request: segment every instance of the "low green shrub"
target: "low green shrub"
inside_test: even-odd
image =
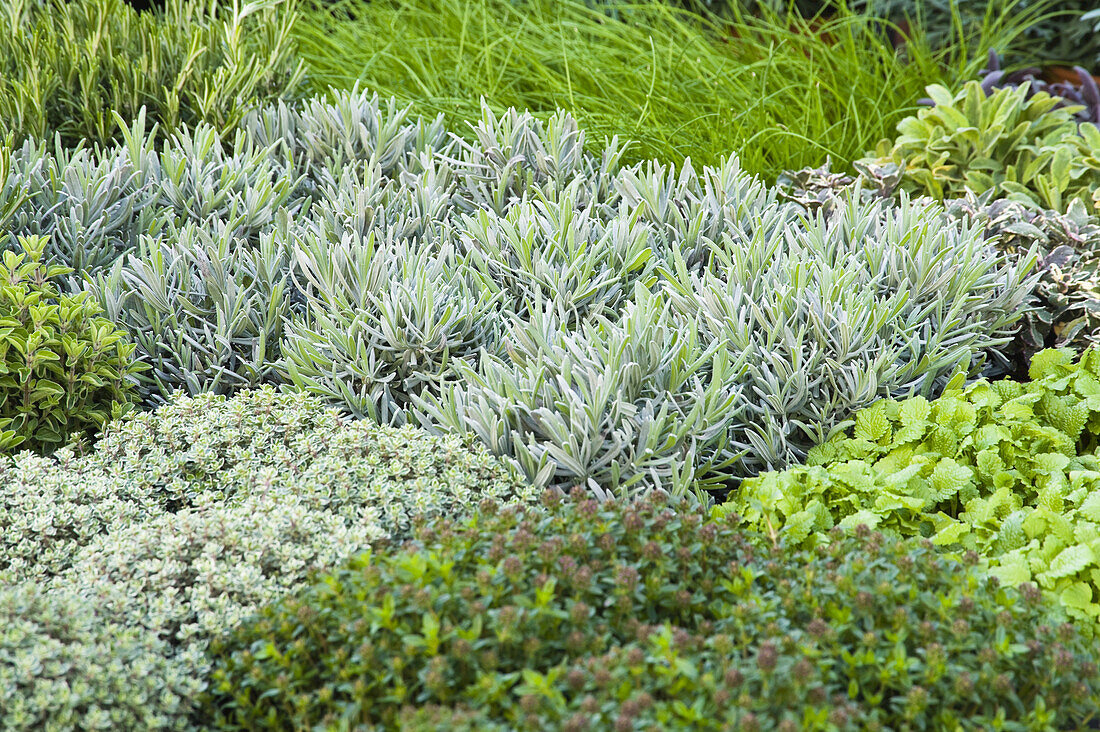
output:
[[[135,345],[126,341],[126,334],[100,315],[99,305],[85,293],[74,295],[61,294],[53,281],[70,270],[61,266],[48,266],[42,262],[46,239],[35,237],[18,239],[22,252],[4,251],[0,275],[0,450],[11,450],[17,447],[43,452],[94,433],[109,419],[120,416],[131,408],[135,386],[130,382],[139,369],[132,359]]]
[[[1043,92],[1028,94],[1028,84],[995,90],[987,97],[978,81],[970,81],[954,95],[943,86],[933,85],[926,88],[935,105],[899,122],[897,128],[900,135],[894,140],[883,140],[869,160],[879,164],[892,162],[904,167],[902,188],[938,199],[961,197],[967,189],[979,194],[991,189],[1003,196],[1041,205],[1046,208],[1064,212],[1073,200],[1081,200],[1092,216],[1100,212],[1100,128],[1091,124],[1078,124],[1074,116],[1078,106],[1057,107],[1059,100]]]
[[[65,145],[102,143],[119,138],[113,111],[130,121],[144,107],[166,133],[184,124],[209,123],[225,134],[233,129],[250,106],[294,96],[304,77],[304,67],[297,57],[291,33],[296,16],[285,0],[254,0],[250,2],[167,0],[153,13],[140,13],[121,0],[12,0],[0,15],[0,137],[53,139],[56,133]]]
[[[883,400],[856,414],[852,424],[809,452],[806,465],[749,479],[716,511],[740,513],[747,525],[767,527],[792,542],[824,542],[832,527],[852,528],[860,523],[899,535],[930,537],[935,544],[978,551],[988,563],[988,571],[1012,587],[1035,581],[1049,599],[1091,632],[1100,617],[1100,441],[1100,350],[1093,348],[1072,364],[1070,350],[1050,350],[1039,353],[1032,362],[1030,383],[980,381],[964,389],[950,390],[932,403],[920,397],[901,401]]]
[[[656,493],[639,502],[598,502],[578,490],[570,501],[549,493],[546,512],[487,504],[472,521],[422,523],[412,544],[362,555],[308,588],[265,608],[257,618],[211,646],[216,665],[208,695],[212,727],[221,730],[357,727],[376,729],[605,729],[979,729],[1002,724],[1080,730],[1096,713],[1100,687],[1091,644],[1074,629],[1047,616],[1034,586],[1005,590],[966,563],[938,556],[929,545],[890,541],[868,531],[807,552],[740,529],[733,518],[708,522]]]

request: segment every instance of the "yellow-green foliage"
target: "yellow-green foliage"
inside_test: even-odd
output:
[[[1059,100],[1042,91],[1028,97],[1028,85],[999,89],[987,97],[976,80],[954,94],[938,84],[926,88],[935,105],[899,122],[896,141],[883,140],[869,161],[881,164],[892,162],[905,165],[902,188],[939,199],[961,197],[967,188],[978,194],[994,188],[998,195],[1037,203],[1046,208],[1065,212],[1073,199],[1081,199],[1092,213],[1100,210],[1100,128],[1089,124],[1079,125],[1073,116],[1080,106],[1055,107]]]
[[[74,437],[97,430],[112,416],[118,417],[130,407],[134,387],[128,378],[139,369],[133,359],[134,345],[125,341],[125,332],[117,329],[109,320],[100,316],[100,306],[87,294],[61,295],[50,279],[72,271],[65,267],[44,265],[41,260],[46,241],[44,237],[19,238],[24,252],[5,251],[0,266],[0,450],[21,447],[42,451],[59,446]]]
[[[933,403],[919,396],[905,401],[883,400],[858,413],[849,429],[811,451],[806,466],[764,474],[743,483],[739,492],[716,511],[740,513],[746,522],[778,530],[792,541],[820,542],[832,527],[851,528],[861,524],[903,535],[924,535],[939,545],[979,551],[988,561],[988,571],[1010,585],[1036,581],[1053,603],[1060,604],[1073,617],[1091,622],[1100,620],[1100,456],[1096,455],[1100,430],[1100,349],[1092,348],[1074,365],[1069,349],[1040,351],[1031,364],[1032,383],[980,381],[963,390],[951,389]]]

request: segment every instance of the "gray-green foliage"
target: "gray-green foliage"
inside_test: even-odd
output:
[[[493,343],[498,297],[456,267],[454,244],[444,244],[437,250],[424,240],[399,238],[371,231],[363,241],[345,235],[338,243],[314,237],[296,247],[296,263],[301,267],[308,319],[295,319],[288,323],[281,367],[295,386],[340,402],[354,414],[384,423],[403,422],[410,396],[423,390],[437,391],[453,374],[456,362],[475,357],[479,349]]]
[[[660,246],[662,279],[652,290],[639,285],[617,317],[603,312],[573,329],[552,302],[516,321],[505,337],[504,355],[483,354],[479,369],[459,364],[460,378],[440,397],[426,395],[417,400],[423,423],[476,431],[496,452],[513,456],[531,480],[563,486],[574,484],[620,492],[659,485],[683,491],[698,481],[714,486],[726,478],[796,461],[829,432],[839,416],[888,392],[931,392],[957,369],[972,373],[982,365],[971,361],[977,342],[1004,344],[1028,288],[1020,286],[1021,272],[986,249],[976,228],[945,227],[941,210],[932,204],[890,206],[853,202],[832,216],[801,221],[794,210],[769,203],[712,239],[701,239],[704,256]]]
[[[1004,352],[1014,363],[1013,372],[1025,374],[1031,357],[1041,349],[1071,346],[1080,352],[1100,339],[1100,284],[1096,274],[1100,249],[1100,220],[1090,214],[1082,200],[1071,201],[1065,212],[1045,209],[1030,201],[997,197],[995,188],[979,194],[967,190],[964,197],[944,201],[947,217],[981,228],[984,238],[1012,258],[1025,259],[1038,252],[1037,273],[1040,277],[1016,335]],[[903,169],[896,165],[856,164],[857,177],[830,171],[828,163],[820,168],[789,172],[782,177],[783,195],[813,210],[835,211],[849,195],[858,195],[868,200],[890,199],[899,185]]]
[[[361,91],[357,85],[349,91],[333,91],[328,99],[314,97],[297,104],[280,103],[251,110],[242,120],[241,127],[260,147],[275,145],[280,152],[288,152],[312,184],[327,176],[329,180],[347,165],[378,167],[384,176],[391,177],[416,164],[415,160],[421,151],[446,148],[449,139],[440,114],[435,120],[409,119],[409,107],[400,107],[393,99],[383,102],[377,96]]]
[[[50,459],[23,454],[0,463],[0,676],[0,727],[6,730],[85,729],[193,729],[192,715],[210,668],[204,652],[210,637],[232,628],[261,605],[304,586],[313,570],[329,568],[384,538],[400,542],[410,533],[414,514],[451,518],[468,513],[486,496],[506,503],[534,504],[536,491],[470,439],[457,436],[433,437],[414,427],[395,429],[346,418],[306,394],[280,394],[267,387],[228,398],[207,394],[193,399],[182,394],[156,410],[113,423],[87,456],[61,450]]]
[[[379,422],[475,434],[541,484],[585,483],[596,491],[625,491],[659,484],[681,490],[699,480],[709,485],[796,459],[845,412],[886,394],[932,390],[958,367],[973,377],[988,365],[985,351],[1003,345],[1032,283],[1024,275],[1031,262],[1006,265],[968,229],[945,224],[940,207],[903,202],[897,213],[863,200],[812,214],[742,170],[736,156],[715,167],[621,164],[622,147],[612,139],[600,153],[585,152],[583,131],[564,113],[543,122],[526,113],[485,111],[469,141],[446,136],[438,121],[409,120],[406,111],[355,90],[297,108],[279,104],[250,114],[231,138],[206,127],[179,130],[157,148],[139,116],[116,147],[63,159],[29,146],[12,157],[10,222],[49,230],[53,220],[28,192],[31,179],[53,185],[41,169],[63,164],[91,177],[115,170],[130,184],[99,230],[78,210],[87,267],[71,286],[94,290],[110,317],[129,330],[148,369],[142,385],[145,402],[160,403],[174,390],[223,392],[270,383],[292,385]],[[62,261],[79,255],[71,249],[54,253]]]
[[[253,247],[221,218],[205,224],[166,225],[162,238],[143,236],[136,251],[117,261],[110,271],[96,280],[96,289],[109,317],[129,332],[145,364],[151,367],[138,376],[146,392],[158,400],[179,387],[193,394],[207,392],[228,393],[270,382],[284,321],[291,308],[288,281],[290,256],[286,237],[277,231],[266,232]]]
[[[583,137],[570,118],[561,115],[544,125],[527,115],[486,113],[475,138],[445,160],[454,170],[453,202],[463,213],[419,229],[413,238],[432,265],[412,268],[438,284],[431,297],[413,297],[407,267],[420,256],[368,234],[367,228],[299,248],[298,260],[310,273],[304,315],[288,326],[287,379],[302,388],[337,398],[357,413],[400,423],[414,415],[425,427],[474,432],[497,453],[509,456],[538,484],[584,484],[598,492],[668,485],[677,490],[792,461],[828,431],[838,414],[890,391],[930,390],[959,365],[973,374],[981,367],[980,348],[1004,343],[1029,283],[1021,286],[1022,267],[1007,267],[982,245],[975,230],[943,227],[942,210],[923,204],[892,213],[877,204],[853,204],[834,217],[807,222],[800,207],[778,203],[776,193],[741,171],[735,157],[718,169],[652,165],[619,168],[615,144],[602,156],[583,154]],[[375,174],[374,205],[358,200],[352,221],[376,220],[381,231],[394,229],[389,185]],[[390,305],[406,330],[380,327],[379,271],[393,271],[402,305]],[[480,330],[466,317],[474,308],[470,280],[502,300],[482,311]],[[409,331],[423,338],[412,351]],[[445,366],[439,346],[449,344]]]
[[[142,392],[146,402],[162,402],[175,389],[228,391],[272,381],[283,323],[295,291],[286,282],[290,272],[288,223],[315,199],[321,202],[307,229],[318,221],[332,230],[355,226],[340,214],[338,190],[360,202],[371,181],[350,185],[334,164],[379,159],[392,167],[395,133],[402,156],[417,155],[418,146],[440,145],[438,125],[402,124],[404,111],[384,108],[371,94],[344,92],[326,105],[316,101],[301,114],[279,106],[251,115],[233,135],[223,137],[207,124],[175,131],[158,147],[143,111],[123,131],[122,143],[104,148],[67,150],[29,141],[0,157],[0,231],[13,247],[17,235],[49,235],[49,257],[77,270],[68,287],[93,290],[115,322],[124,325],[138,343],[138,358],[153,367],[142,376]],[[401,220],[416,223],[407,190],[401,189],[391,209],[401,211]],[[290,147],[270,130],[287,129],[298,146]],[[420,196],[432,206],[443,198]],[[415,230],[411,224],[398,232],[404,236]],[[402,157],[402,171],[414,164]]]
[[[251,106],[295,96],[305,74],[290,33],[297,16],[285,0],[202,0],[167,0],[158,11],[139,13],[121,0],[10,0],[0,14],[0,137],[53,139],[56,133],[67,146],[83,140],[102,143],[118,136],[113,111],[130,120],[144,107],[166,132],[184,124],[208,123],[224,133],[232,129]]]

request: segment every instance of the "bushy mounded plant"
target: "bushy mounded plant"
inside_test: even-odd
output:
[[[1039,279],[1014,340],[1002,351],[1014,362],[1010,374],[1026,375],[1031,358],[1045,348],[1074,347],[1079,353],[1100,339],[1100,290],[1097,283],[1097,257],[1100,252],[1100,221],[1089,214],[1081,200],[1072,201],[1065,213],[1041,208],[1033,204],[998,197],[992,188],[979,195],[967,190],[964,197],[945,201],[945,212],[950,219],[965,221],[982,229],[984,238],[1001,251],[1016,259],[1038,253],[1037,268]],[[789,172],[780,178],[780,194],[814,212],[836,210],[853,194],[867,201],[890,199],[900,182],[902,169],[895,164],[873,165],[858,162],[855,176],[831,170],[829,165]]]
[[[159,404],[175,390],[227,392],[277,381],[271,365],[278,360],[283,323],[300,295],[287,282],[292,248],[299,222],[307,231],[344,232],[348,205],[373,203],[370,197],[360,200],[373,181],[356,182],[363,164],[394,175],[417,170],[422,152],[448,146],[440,123],[406,120],[407,112],[366,92],[335,93],[329,102],[314,100],[300,109],[276,104],[248,114],[235,133],[225,137],[207,124],[175,131],[158,147],[144,110],[122,128],[123,142],[106,148],[69,150],[28,141],[10,153],[0,149],[0,228],[13,248],[19,235],[49,235],[48,260],[74,268],[68,290],[93,289],[110,318],[131,333],[140,360],[151,367],[139,379],[144,402]],[[419,199],[437,208],[447,203],[446,177],[441,184],[425,182],[426,197],[402,187],[390,208],[409,224],[395,234],[415,235]],[[383,225],[372,217],[358,224],[366,228]],[[303,214],[314,203],[313,216]]]
[[[636,502],[599,502],[578,490],[569,500],[548,492],[546,511],[486,504],[471,521],[421,523],[413,542],[364,554],[306,589],[264,608],[258,617],[211,647],[217,663],[208,695],[215,730],[347,727],[441,729],[457,721],[478,729],[756,729],[981,728],[1000,723],[1078,730],[1094,716],[1100,687],[1090,645],[1074,628],[1047,615],[1034,586],[1005,590],[966,563],[938,556],[929,545],[893,541],[868,531],[807,552],[739,528],[734,517],[710,521],[657,493]]]
[[[205,651],[210,638],[229,630],[266,603],[302,587],[314,571],[331,568],[383,538],[400,542],[410,534],[413,515],[452,518],[468,514],[485,496],[516,505],[534,505],[536,492],[470,440],[431,436],[411,427],[399,430],[345,419],[307,395],[282,395],[269,388],[226,399],[216,396],[180,397],[155,411],[112,424],[90,455],[78,457],[64,450],[51,459],[24,454],[0,468],[0,582],[0,725],[6,730],[94,728],[104,720],[151,730],[206,728],[194,714],[211,665]]]
[[[949,216],[969,219],[984,228],[986,238],[994,241],[996,247],[1012,256],[1023,256],[1038,248],[1039,256],[1037,264],[1040,280],[1033,293],[1034,299],[1008,352],[1017,365],[1016,372],[1026,373],[1028,364],[1036,353],[1046,348],[1073,347],[1078,353],[1100,341],[1100,221],[1089,215],[1080,200],[1072,202],[1065,213],[1037,208],[1015,201],[993,198],[993,190],[978,196],[968,192],[966,197],[948,202],[945,207]]]
[[[1035,581],[1054,605],[1059,605],[1090,632],[1100,618],[1100,459],[1096,453],[1100,423],[1100,350],[1093,348],[1072,364],[1070,350],[1046,350],[1033,359],[1030,383],[980,381],[964,389],[950,390],[932,403],[920,397],[901,401],[883,400],[856,414],[853,427],[810,451],[806,465],[749,479],[716,511],[738,512],[749,525],[766,526],[793,542],[826,541],[829,529],[863,524],[899,535],[930,537],[935,544],[978,551],[987,563],[989,572],[1011,586]]]
[[[499,118],[487,109],[473,142],[423,172],[408,194],[388,175],[355,176],[369,191],[358,198],[346,197],[295,245],[296,285],[306,299],[302,316],[289,321],[280,370],[291,383],[374,419],[475,433],[496,453],[513,458],[532,482],[566,487],[583,482],[595,491],[625,492],[661,484],[682,492],[700,480],[719,485],[726,475],[789,462],[827,433],[834,414],[894,390],[929,390],[982,347],[1003,343],[1031,284],[1021,277],[1030,263],[1009,269],[977,243],[975,231],[940,227],[935,207],[888,208],[857,203],[827,219],[805,221],[802,208],[777,203],[775,192],[745,173],[735,157],[719,167],[622,166],[614,143],[599,156],[584,153],[584,135],[567,115],[546,123],[512,112]],[[916,339],[894,328],[911,317],[939,324]],[[798,372],[820,374],[813,382],[779,384]],[[845,323],[831,323],[841,301]],[[756,390],[778,395],[763,405]],[[866,238],[882,245],[869,256]],[[951,341],[942,326],[964,339]]]
[[[511,106],[547,118],[560,109],[570,112],[589,131],[592,148],[614,135],[635,141],[626,151],[628,163],[654,158],[679,165],[688,157],[696,164],[718,165],[731,150],[738,150],[747,169],[772,181],[782,170],[820,163],[828,154],[847,163],[861,156],[905,116],[928,83],[955,84],[975,76],[989,46],[1003,47],[1022,27],[1009,15],[1002,26],[975,40],[978,57],[965,50],[969,43],[954,43],[938,52],[919,41],[910,44],[904,61],[873,18],[843,11],[820,22],[785,13],[786,0],[768,0],[784,17],[701,17],[675,4],[533,0],[385,0],[348,0],[307,6],[294,30],[316,91],[359,83],[412,104],[422,114],[446,113],[452,130],[465,134],[464,120],[477,120],[481,98],[498,114]]]
[[[1081,200],[1092,215],[1100,214],[1100,128],[1091,124],[1079,124],[1075,118],[1076,106],[1058,106],[1061,101],[1043,92],[1029,94],[1029,84],[995,90],[987,97],[979,81],[970,81],[954,95],[944,86],[933,85],[926,88],[935,105],[899,122],[897,139],[882,141],[869,161],[904,165],[902,188],[941,200],[962,196],[967,189],[979,194],[992,189],[999,195],[1038,204],[1045,208],[1064,212],[1073,200]]]
[[[0,15],[0,137],[53,139],[56,133],[67,146],[83,141],[102,143],[119,136],[112,112],[132,120],[144,106],[165,131],[205,122],[226,134],[233,129],[250,106],[295,96],[304,76],[304,66],[297,56],[291,32],[296,16],[285,0],[202,0],[166,0],[155,13],[139,13],[121,0],[12,0]]]
[[[19,235],[49,236],[47,254],[52,261],[76,269],[76,280],[102,272],[138,248],[145,236],[163,244],[191,224],[205,228],[225,227],[230,235],[258,245],[261,233],[272,229],[279,215],[295,214],[305,202],[301,189],[302,176],[276,145],[262,146],[241,130],[224,137],[206,124],[174,131],[157,152],[155,124],[151,130],[144,110],[127,122],[116,116],[122,130],[123,142],[92,150],[80,145],[74,150],[29,139],[17,148],[0,147],[0,230],[9,249]]]
[[[206,681],[181,671],[164,640],[140,627],[126,627],[102,618],[88,598],[73,590],[61,591],[25,583],[0,588],[0,726],[13,732],[48,730],[101,729],[187,730],[186,715],[191,699],[203,692]]]
[[[289,492],[313,509],[331,511],[353,524],[367,511],[369,519],[395,537],[408,533],[413,513],[446,516],[469,509],[486,495],[517,502],[532,501],[536,492],[470,439],[456,436],[432,437],[415,428],[392,429],[346,418],[307,394],[279,394],[269,387],[242,393],[231,399],[208,394],[193,398],[181,394],[156,410],[110,423],[87,455],[77,456],[70,450],[58,451],[51,459],[19,454],[0,465],[0,576],[10,581],[25,579],[48,580],[70,567],[76,554],[98,537],[109,537],[128,526],[143,526],[162,516],[247,500],[258,492],[276,497]]]
[[[42,237],[19,238],[22,252],[4,251],[0,272],[0,449],[7,451],[17,448],[46,452],[99,430],[111,417],[120,417],[133,407],[134,386],[131,381],[139,366],[133,361],[134,344],[127,342],[126,333],[100,315],[100,306],[84,292],[77,295],[60,294],[54,280],[70,270],[41,262],[46,243]]]
[[[576,120],[561,112],[544,124],[528,113],[484,111],[471,140],[446,139],[439,124],[408,120],[406,111],[356,91],[302,108],[270,107],[249,116],[230,147],[210,127],[178,131],[156,151],[140,117],[127,129],[124,143],[96,156],[74,155],[69,163],[27,145],[13,157],[7,200],[12,227],[76,230],[56,257],[84,257],[85,268],[69,287],[94,291],[110,318],[129,332],[147,369],[140,384],[145,403],[157,404],[175,391],[228,393],[264,384],[287,383],[377,422],[475,434],[538,484],[625,492],[659,484],[677,491],[797,460],[841,415],[888,394],[934,391],[958,369],[972,376],[998,364],[986,352],[1005,344],[1031,286],[1028,258],[1009,265],[981,242],[978,230],[941,225],[942,211],[928,202],[890,208],[857,200],[815,219],[745,172],[735,156],[716,167],[624,165],[617,140],[591,154]],[[90,219],[82,208],[54,221],[43,207],[69,189],[51,183],[55,167],[94,192],[110,181],[100,165],[136,183]],[[43,181],[42,201],[27,193]]]

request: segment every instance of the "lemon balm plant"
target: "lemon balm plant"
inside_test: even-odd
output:
[[[0,449],[21,447],[43,452],[100,427],[110,418],[119,416],[130,408],[132,387],[129,379],[140,368],[132,359],[134,346],[124,341],[126,334],[100,315],[100,307],[88,294],[62,295],[51,280],[70,271],[67,267],[44,265],[41,260],[47,241],[42,237],[19,238],[23,251],[5,250],[0,268]]]

